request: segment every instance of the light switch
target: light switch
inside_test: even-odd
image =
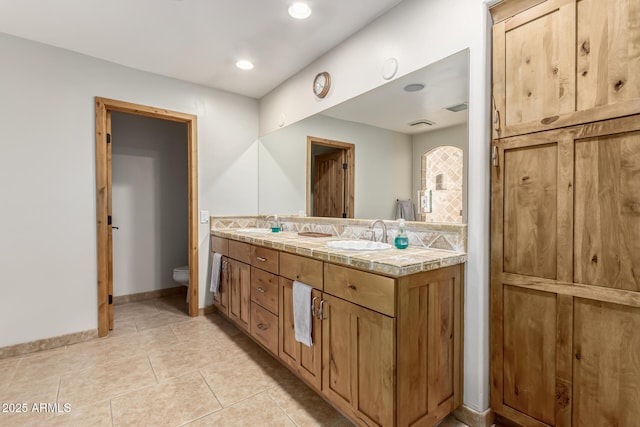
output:
[[[200,223],[205,224],[209,222],[210,214],[209,216],[209,211],[203,210],[204,211],[200,211]]]

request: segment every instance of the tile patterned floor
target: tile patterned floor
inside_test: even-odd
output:
[[[186,315],[187,307],[183,296],[173,296],[115,306],[115,327],[109,337],[20,357],[0,360],[0,404],[26,404],[27,413],[0,413],[0,426],[293,426],[348,426],[352,424],[266,352],[222,317],[215,314],[191,318]],[[59,407],[40,412],[33,411],[33,404],[57,403]],[[449,417],[441,427],[460,427],[464,425]],[[67,404],[71,411],[65,412],[63,404]]]

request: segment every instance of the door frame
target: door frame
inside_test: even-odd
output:
[[[311,215],[311,188],[313,181],[313,176],[311,176],[312,150],[312,145],[319,145],[337,148],[345,151],[345,162],[347,163],[346,180],[347,180],[345,189],[346,195],[346,202],[345,211],[347,214],[347,218],[354,218],[354,181],[355,159],[355,144],[309,136],[307,136],[306,188],[306,211],[307,215]]]
[[[98,335],[102,337],[107,336],[109,331],[109,268],[113,255],[109,245],[108,204],[110,197],[107,186],[109,170],[107,160],[107,138],[111,138],[110,122],[108,118],[113,111],[183,123],[187,124],[188,164],[188,234],[189,248],[188,252],[189,266],[189,315],[194,317],[199,315],[198,284],[198,240],[197,137],[197,116],[190,114],[100,97],[95,97],[96,129],[96,204],[97,226],[97,253],[98,269],[97,273],[98,297]]]

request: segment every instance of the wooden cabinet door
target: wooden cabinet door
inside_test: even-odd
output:
[[[220,277],[219,292],[213,295],[212,300],[213,305],[216,306],[219,311],[226,316],[229,316],[229,312],[228,307],[229,302],[230,280],[229,281],[230,273],[229,260],[227,257],[223,257],[222,260],[221,273]]]
[[[464,292],[462,288],[463,265],[454,265],[398,279],[397,356],[397,426],[410,426],[435,425],[462,404],[462,376],[463,316],[462,309]]]
[[[640,192],[640,114],[583,125],[494,141],[495,163],[492,170],[491,305],[491,406],[498,413],[525,426],[551,425],[556,426],[610,424],[602,417],[621,417],[618,426],[637,416],[638,409],[621,395],[613,399],[611,392],[640,385],[640,361],[621,355],[625,350],[610,350],[619,345],[617,339],[628,341],[629,349],[636,345],[630,333],[640,321]]]
[[[248,331],[250,327],[250,321],[251,301],[250,294],[251,290],[250,275],[250,265],[229,258],[229,279],[230,283],[229,302],[229,318],[241,327]]]
[[[533,135],[511,138],[494,143],[495,162],[492,172],[491,345],[491,406],[496,412],[524,426],[571,426],[570,395],[571,366],[570,329],[572,312],[570,297],[558,296],[552,288],[558,281],[571,282],[571,253],[572,227],[571,216],[573,160],[573,135],[558,130]],[[534,283],[545,283],[542,287],[530,285]]]
[[[640,292],[640,116],[617,120],[618,125],[594,135],[588,134],[575,140],[575,215],[574,254],[574,282],[606,288]]]
[[[640,308],[584,299],[575,298],[575,313],[573,387],[574,402],[573,409],[573,423],[577,426],[628,426],[637,425],[640,419],[640,333]]]
[[[494,138],[501,138],[623,116],[640,112],[640,50],[636,47],[640,36],[640,4],[635,0],[548,0],[496,23],[493,29],[493,95],[495,107]],[[497,9],[517,6],[515,2],[504,1],[491,12],[497,17]],[[522,2],[524,8],[532,2]]]
[[[321,367],[322,347],[322,322],[316,315],[312,319],[312,338],[313,346],[309,347],[295,340],[295,335],[293,313],[293,281],[280,276],[279,281],[280,290],[279,295],[279,357],[285,363],[299,376],[303,378],[317,389],[321,391],[322,375]],[[315,301],[315,310],[318,309],[323,294],[315,288],[312,292],[312,301]]]
[[[324,317],[322,327],[323,345],[322,369],[323,373],[322,390],[329,400],[355,420],[360,420],[367,425],[393,426],[395,421],[394,395],[395,359],[395,319],[329,295],[324,294],[322,312]]]

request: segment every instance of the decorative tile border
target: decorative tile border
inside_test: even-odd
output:
[[[364,237],[372,221],[326,218],[282,217],[281,224],[283,231],[279,233],[257,233],[236,232],[237,228],[245,228],[245,226],[215,228],[215,225],[236,224],[241,222],[233,218],[212,218],[212,234],[219,236],[314,258],[321,260],[367,270],[394,277],[398,277],[462,263],[466,262],[467,257],[465,252],[454,248],[464,248],[466,244],[466,225],[410,223],[408,229],[412,245],[404,250],[392,249],[381,251],[355,251],[330,249],[326,246],[327,242],[338,239],[351,239]],[[384,221],[388,228],[389,242],[393,239],[397,231],[397,221]],[[305,231],[310,231],[331,234],[331,237],[310,237],[297,235]],[[255,217],[255,226],[259,228],[267,228],[271,225],[261,217]]]
[[[467,224],[428,223],[414,221],[410,221],[405,223],[410,240],[410,245],[419,247],[449,250],[459,252],[467,252]],[[279,216],[283,231],[300,232],[316,232],[327,233],[338,237],[360,239],[369,238],[372,220],[333,218],[286,216]],[[270,222],[265,220],[265,216],[236,216],[232,217],[211,217],[211,229],[243,228],[248,227],[270,227]],[[398,231],[398,220],[383,220],[387,227],[388,241],[392,242]],[[381,240],[382,231],[379,226],[374,230],[376,240]]]

